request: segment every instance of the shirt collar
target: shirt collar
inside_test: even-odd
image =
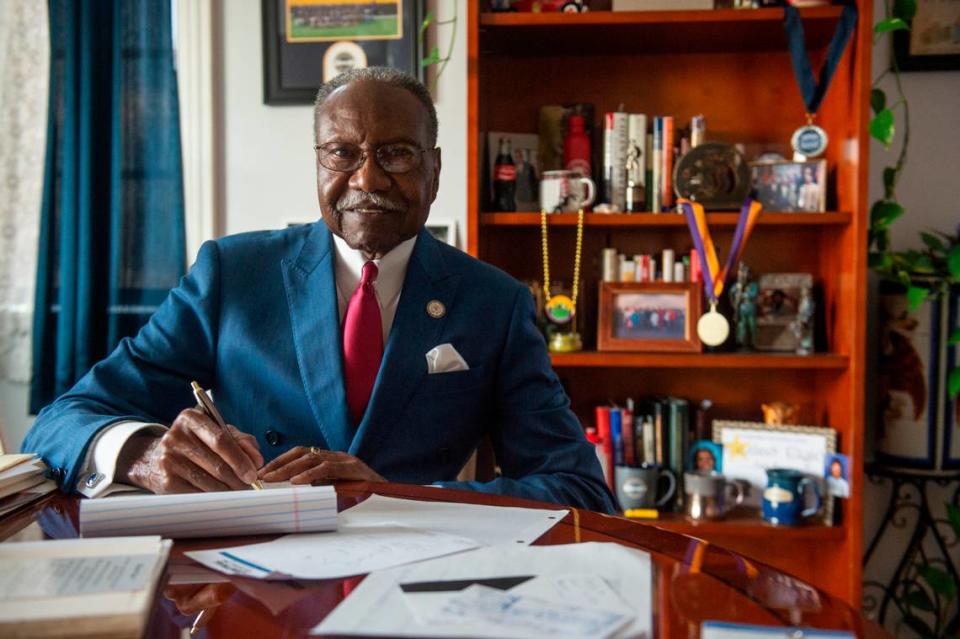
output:
[[[417,239],[417,235],[400,243],[381,258],[373,261],[379,267],[375,287],[381,305],[387,304],[400,293],[410,258]],[[353,249],[339,236],[332,234],[336,256],[336,277],[338,286],[348,300],[359,284],[363,265],[367,261],[361,252]]]

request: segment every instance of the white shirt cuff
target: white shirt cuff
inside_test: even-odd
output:
[[[103,428],[95,437],[89,446],[80,472],[76,490],[87,498],[104,497],[117,492],[135,490],[140,490],[134,486],[114,482],[117,463],[122,449],[129,438],[137,433],[146,431],[160,436],[168,429],[161,424],[132,421],[120,421]]]

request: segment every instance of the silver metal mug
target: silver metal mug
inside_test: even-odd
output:
[[[723,518],[729,510],[743,502],[745,494],[743,485],[739,482],[725,478],[722,474],[712,471],[684,472],[684,491],[687,497],[684,504],[684,512],[687,518],[695,521],[719,519]],[[729,502],[728,497],[732,498],[732,503]]]

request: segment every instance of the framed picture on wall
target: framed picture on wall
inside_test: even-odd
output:
[[[899,69],[909,71],[927,71],[960,70],[960,2],[953,0],[921,0],[916,3],[917,9],[909,31],[899,31],[894,34],[894,53]]]
[[[262,0],[264,104],[312,104],[319,85],[349,69],[376,66],[394,67],[420,77],[421,44],[419,30],[422,18],[422,0],[380,0],[373,2],[349,4],[339,0]]]

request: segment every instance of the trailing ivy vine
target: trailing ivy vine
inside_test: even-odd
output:
[[[920,236],[925,248],[921,250],[894,251],[891,246],[890,225],[905,214],[905,209],[897,197],[897,186],[907,161],[910,138],[910,119],[909,102],[904,92],[896,56],[891,55],[891,64],[873,82],[870,99],[873,116],[869,124],[869,134],[890,149],[896,137],[898,117],[902,130],[902,142],[895,163],[882,171],[883,197],[872,204],[870,215],[869,240],[869,267],[884,278],[902,284],[905,288],[910,310],[915,311],[930,295],[939,295],[946,300],[951,286],[960,283],[960,226],[951,234],[938,231],[921,232]],[[885,4],[885,16],[874,25],[874,43],[883,37],[892,38],[897,31],[909,31],[911,22],[917,11],[917,0],[889,0]],[[948,393],[955,399],[960,391],[960,366],[948,373]],[[888,74],[893,76],[895,90],[893,103],[880,85]],[[952,326],[948,339],[951,346],[960,343],[960,328]]]

